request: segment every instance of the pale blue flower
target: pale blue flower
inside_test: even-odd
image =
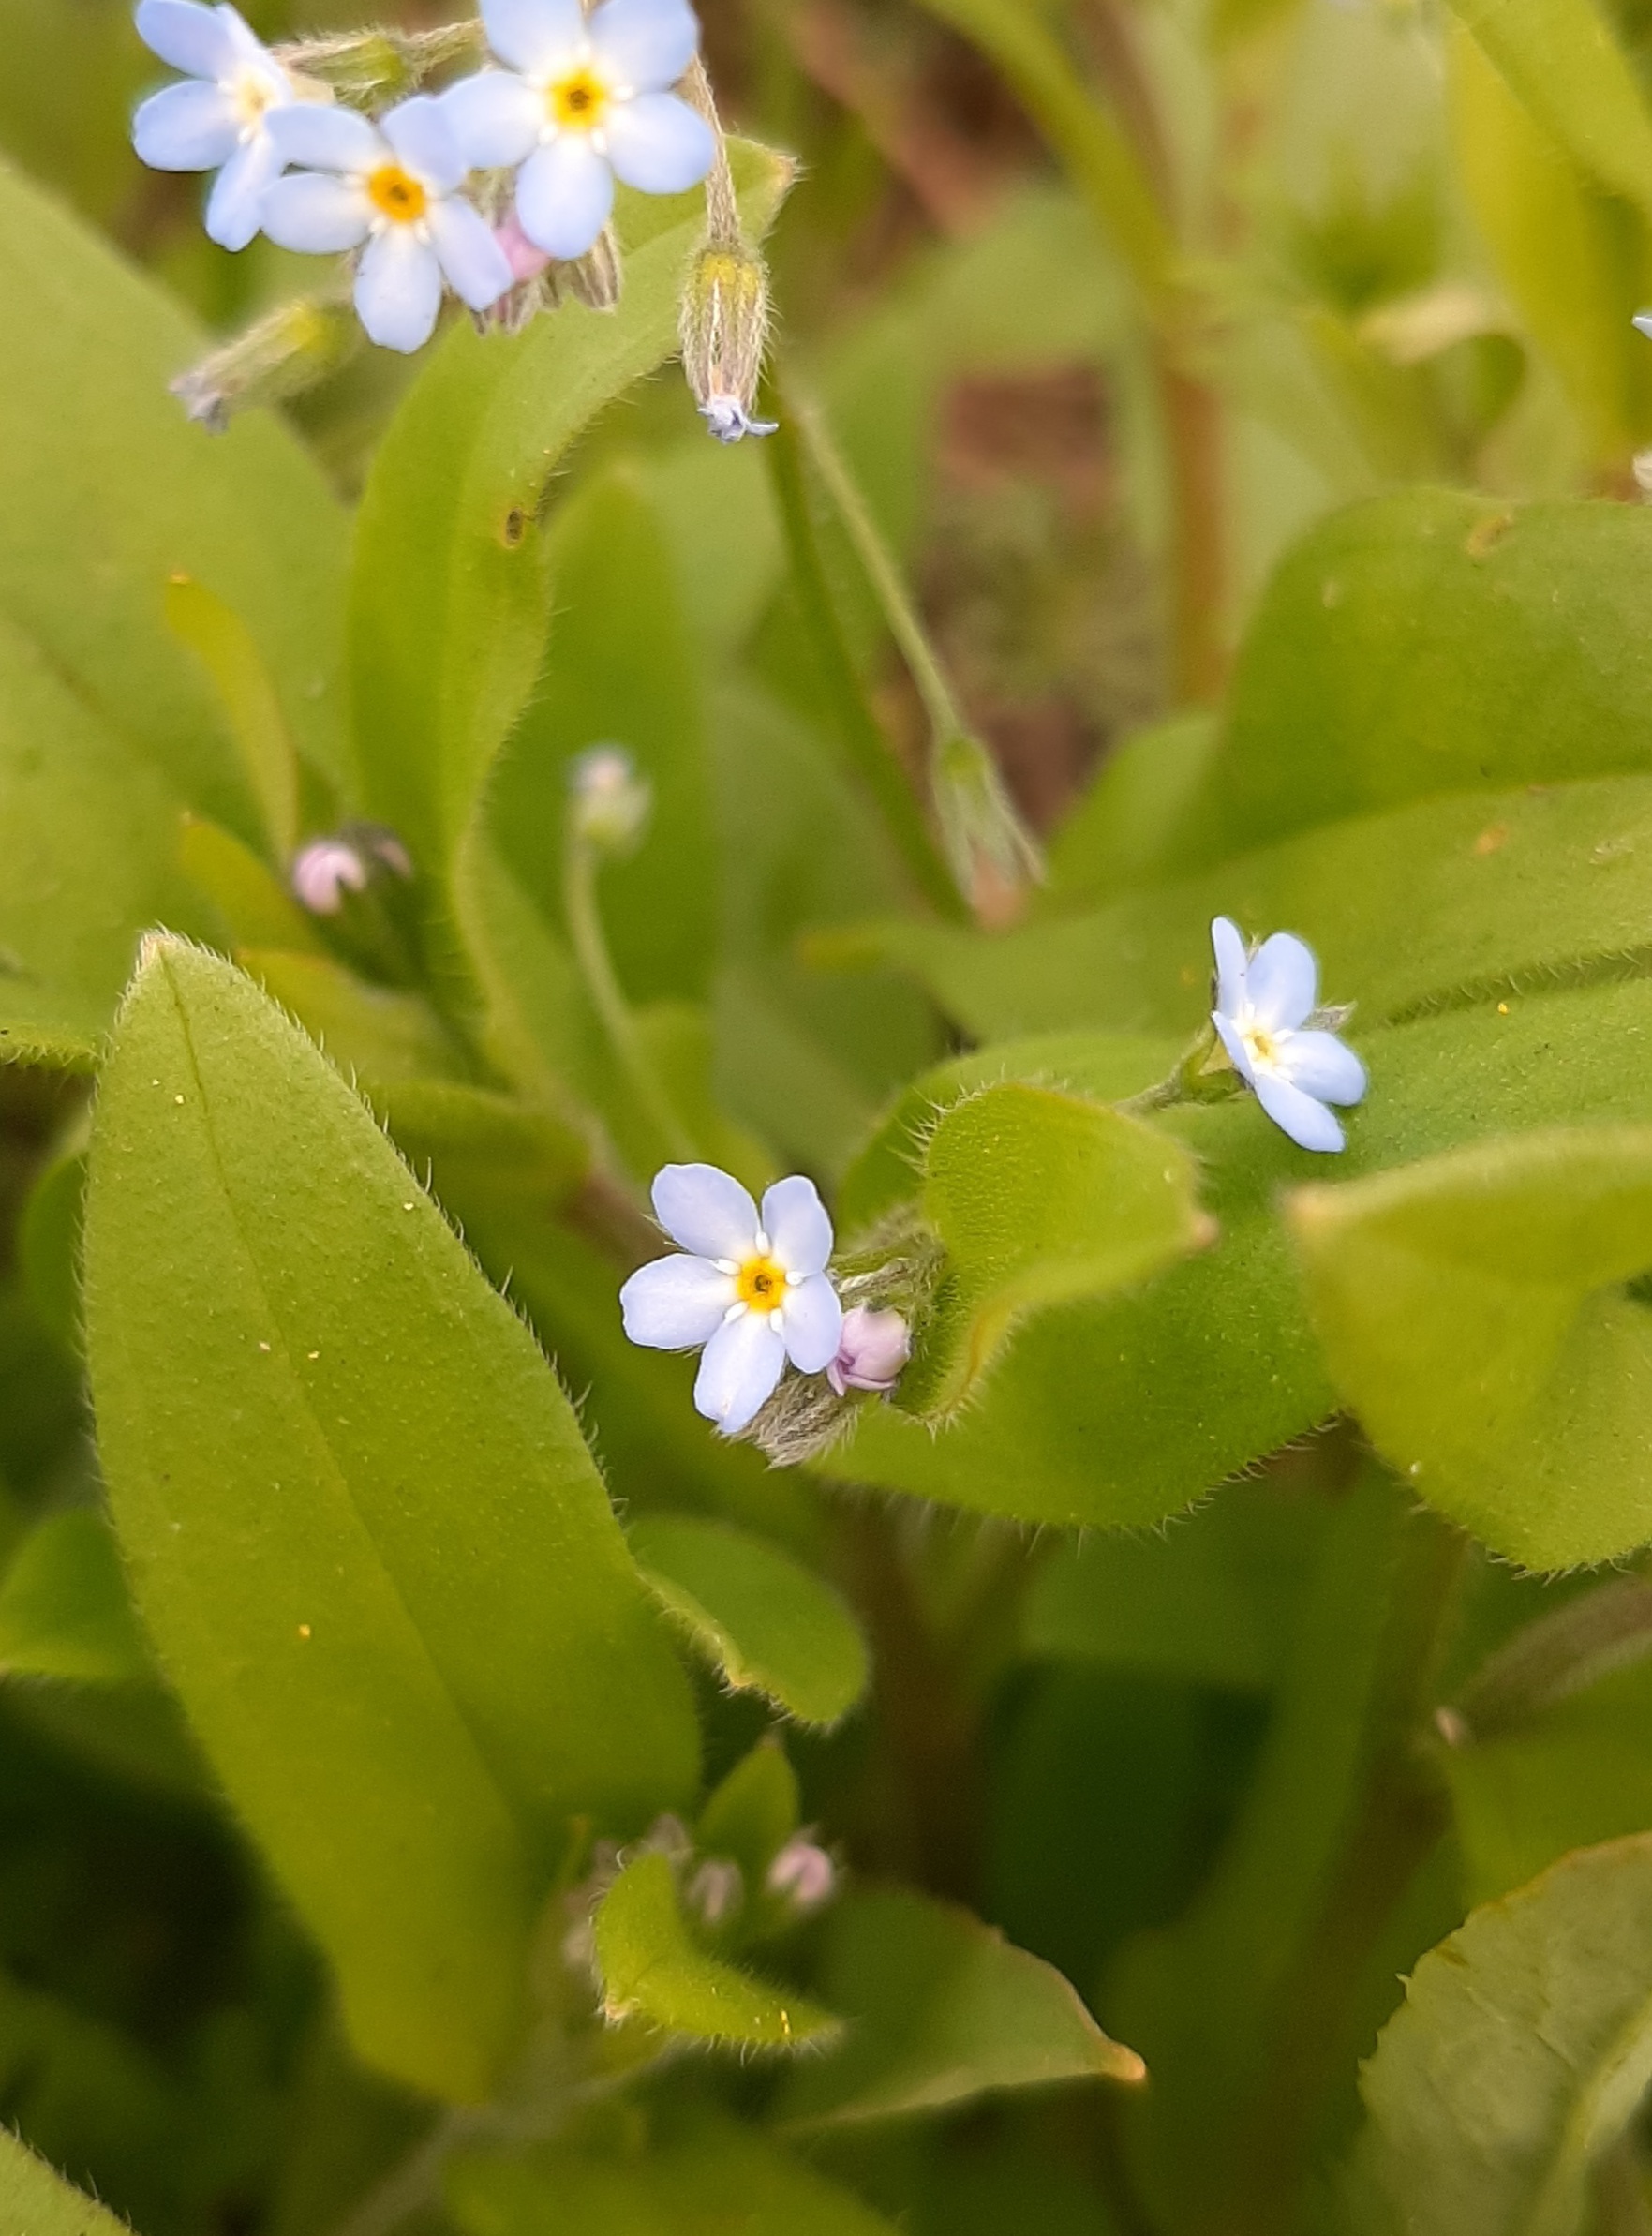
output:
[[[141,0],[134,18],[139,35],[160,58],[185,74],[182,82],[168,86],[141,104],[133,123],[134,146],[144,163],[165,171],[216,171],[204,227],[213,240],[231,251],[245,248],[259,231],[264,194],[283,164],[270,127],[271,117],[297,97],[290,79],[231,6],[199,6],[196,0]]]
[[[1367,1077],[1359,1057],[1330,1030],[1307,1028],[1317,1003],[1317,964],[1311,949],[1292,933],[1274,933],[1249,955],[1237,927],[1220,917],[1211,926],[1217,970],[1216,998],[1211,1019],[1236,1069],[1254,1091],[1267,1114],[1299,1147],[1331,1153],[1344,1148],[1343,1128],[1328,1105],[1355,1105],[1364,1096]]]
[[[788,1358],[802,1373],[822,1373],[837,1357],[844,1315],[826,1268],[834,1243],[830,1220],[811,1181],[794,1175],[767,1188],[760,1212],[742,1184],[713,1166],[696,1163],[666,1165],[653,1181],[652,1199],[659,1222],[685,1254],[654,1260],[632,1275],[619,1293],[626,1334],[634,1342],[652,1349],[705,1349],[693,1394],[698,1410],[728,1436],[744,1429],[776,1388]]]
[[[686,0],[606,0],[587,19],[580,0],[482,0],[481,10],[492,52],[506,67],[484,71],[450,88],[441,98],[467,162],[477,168],[516,170],[516,218],[524,235],[546,256],[561,261],[576,260],[593,247],[610,216],[616,177],[634,188],[658,195],[683,192],[705,178],[714,158],[715,140],[705,119],[672,93],[698,52],[698,23]]]
[[[262,221],[271,239],[290,249],[320,254],[362,249],[355,285],[355,307],[372,341],[407,354],[429,340],[439,312],[444,282],[473,310],[485,310],[513,284],[510,264],[490,227],[457,191],[468,169],[437,100],[416,96],[391,111],[375,126],[357,112],[339,108],[291,107],[272,116],[271,130],[285,161],[309,167],[278,179],[266,194]]]

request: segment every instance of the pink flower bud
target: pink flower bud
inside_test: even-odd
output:
[[[524,233],[513,209],[495,229],[495,237],[506,259],[514,281],[519,284],[537,278],[547,267],[552,260],[539,249]]]
[[[340,910],[346,890],[361,893],[368,883],[368,869],[356,848],[341,838],[323,838],[311,842],[302,849],[291,866],[290,882],[294,895],[308,912],[319,915],[335,915]]]
[[[840,1396],[852,1388],[884,1394],[894,1387],[910,1357],[910,1332],[902,1315],[892,1310],[878,1311],[856,1305],[844,1315],[838,1354],[826,1369],[827,1379]]]
[[[794,1837],[773,1858],[766,1874],[766,1886],[771,1893],[788,1900],[800,1913],[817,1909],[832,1897],[836,1881],[836,1868],[829,1854],[801,1833]]]

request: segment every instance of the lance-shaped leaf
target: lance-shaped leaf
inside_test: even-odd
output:
[[[22,2236],[131,2236],[125,2223],[65,2181],[5,2128],[0,2128],[0,2224]]]
[[[1053,1090],[1008,1081],[968,1096],[937,1122],[925,1152],[922,1208],[948,1252],[948,1270],[925,1350],[914,1366],[903,1398],[914,1409],[944,1419],[966,1401],[1019,1321],[1042,1309],[1133,1287],[1213,1237],[1213,1224],[1197,1209],[1195,1166],[1184,1149],[1161,1132],[1113,1110]]]
[[[837,2033],[840,2021],[804,1996],[722,1961],[699,1947],[683,1915],[670,1861],[661,1853],[651,1851],[627,1866],[601,1901],[595,1919],[596,1951],[603,1984],[605,2008],[616,2018],[637,2017],[671,2033],[708,2042],[783,2050],[819,2044]]]
[[[631,1545],[646,1581],[662,1606],[722,1672],[732,1690],[757,1690],[803,1723],[835,1724],[862,1696],[869,1676],[867,1648],[853,1617],[837,1591],[779,1549],[725,1524],[683,1516],[653,1516],[639,1521],[631,1531]]]
[[[105,1683],[138,1681],[153,1677],[153,1663],[135,1622],[113,1540],[101,1516],[86,1509],[73,1509],[46,1517],[20,1545],[0,1582],[0,1672]]]
[[[686,1684],[638,1582],[571,1408],[525,1326],[493,1291],[348,1085],[241,973],[174,940],[155,939],[124,1008],[95,1120],[86,1217],[87,1338],[104,1472],[140,1606],[216,1772],[337,1969],[350,2031],[366,2057],[419,2085],[459,2097],[484,2092],[513,2035],[529,1901],[577,1812],[623,1833],[692,1792],[696,1746]]]
[[[167,584],[165,611],[171,630],[199,657],[217,692],[249,788],[259,807],[268,843],[276,863],[286,863],[295,850],[299,834],[300,785],[298,763],[276,694],[252,634],[239,616],[203,586],[180,574]]]
[[[1373,2229],[1404,2229],[1409,2236],[1570,2236],[1585,2225],[1593,2168],[1633,2120],[1652,2076],[1652,1834],[1640,1834],[1570,1855],[1521,1890],[1483,1907],[1419,1963],[1361,2079],[1369,2117],[1353,2163],[1351,2225]]]
[[[359,518],[350,613],[352,682],[368,804],[401,833],[427,868],[444,870],[466,827],[484,776],[530,693],[540,664],[547,619],[546,549],[538,516],[558,460],[597,412],[675,352],[683,267],[704,231],[704,198],[623,195],[618,220],[627,264],[624,296],[615,312],[596,314],[573,302],[515,337],[481,336],[462,322],[432,355],[378,452]],[[751,146],[735,151],[747,223],[755,235],[766,230],[791,177],[786,159]]]
[[[963,1909],[904,1890],[852,1895],[831,1916],[820,1986],[850,2023],[841,2048],[798,2067],[787,2082],[780,2114],[787,2124],[826,2126],[937,2110],[990,2092],[1087,2078],[1140,2082],[1146,2072],[1140,2057],[1103,2034],[1070,1984],[1046,1961],[1014,1946]]]
[[[1652,1129],[1552,1129],[1454,1152],[1346,1186],[1302,1189],[1289,1207],[1314,1318],[1333,1378],[1377,1443],[1420,1495],[1511,1558],[1537,1569],[1606,1560],[1652,1538],[1652,1464],[1640,1425],[1652,1400],[1652,1313],[1622,1286],[1652,1264]]]

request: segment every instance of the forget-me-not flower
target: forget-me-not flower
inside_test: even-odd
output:
[[[516,216],[525,237],[548,257],[572,261],[594,246],[611,213],[615,177],[647,193],[684,192],[706,177],[716,153],[712,131],[702,116],[671,92],[697,53],[698,23],[686,0],[605,0],[587,21],[580,0],[481,0],[489,46],[506,67],[484,71],[451,87],[441,99],[466,160],[478,169],[516,169]]]
[[[1357,1105],[1366,1091],[1366,1074],[1359,1057],[1330,1030],[1306,1029],[1317,1002],[1317,964],[1312,950],[1292,933],[1275,932],[1250,955],[1235,924],[1220,917],[1211,926],[1218,976],[1212,1021],[1236,1069],[1254,1091],[1270,1118],[1301,1148],[1330,1153],[1344,1148],[1343,1128],[1328,1105]]]
[[[826,1267],[833,1245],[832,1224],[812,1183],[800,1175],[780,1181],[764,1193],[761,1215],[742,1184],[715,1167],[697,1163],[666,1165],[653,1182],[652,1198],[659,1222],[685,1254],[651,1261],[631,1276],[619,1294],[626,1334],[639,1345],[664,1349],[705,1349],[693,1395],[697,1409],[729,1436],[747,1426],[777,1386],[788,1357],[802,1373],[822,1373],[837,1356],[843,1315]]]
[[[213,240],[231,251],[245,248],[259,231],[264,194],[283,166],[270,126],[271,117],[299,98],[291,80],[231,6],[208,7],[192,0],[141,0],[135,16],[138,34],[157,56],[186,75],[141,103],[133,123],[135,151],[147,165],[167,171],[217,171],[206,211],[205,230]]]
[[[468,169],[438,100],[422,96],[404,101],[374,125],[356,112],[340,108],[292,107],[273,115],[270,127],[285,161],[310,167],[280,178],[267,190],[263,209],[264,230],[278,246],[313,254],[363,248],[353,295],[364,328],[374,342],[407,354],[421,348],[435,329],[445,282],[472,310],[485,310],[513,284],[509,261],[488,224],[457,191]]]

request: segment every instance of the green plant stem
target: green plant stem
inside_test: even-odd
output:
[[[576,833],[570,832],[565,861],[564,904],[571,943],[589,998],[609,1044],[651,1125],[673,1158],[687,1161],[694,1158],[695,1149],[644,1049],[632,1011],[613,967],[602,924],[596,891],[597,857],[589,842]]]
[[[1527,1724],[1554,1704],[1584,1689],[1615,1670],[1630,1667],[1652,1656],[1652,1581],[1629,1576],[1601,1586],[1522,1629],[1481,1664],[1451,1707],[1439,1711],[1436,1721],[1451,1744],[1462,1745],[1496,1737]]]
[[[885,826],[917,890],[940,914],[959,919],[967,914],[940,850],[887,738],[867,704],[838,619],[821,555],[808,494],[801,439],[783,406],[777,412],[779,431],[764,444],[786,541],[799,612],[811,645],[821,687],[832,709],[841,738],[855,772],[874,800]]]

